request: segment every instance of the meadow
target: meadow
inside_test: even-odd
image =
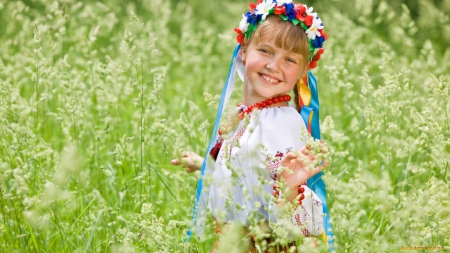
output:
[[[217,235],[209,226],[207,241],[185,240],[190,223],[198,177],[170,164],[171,160],[188,150],[204,154],[215,118],[219,96],[225,80],[231,55],[236,43],[233,28],[238,26],[242,14],[247,8],[247,1],[157,0],[120,1],[30,0],[16,1],[0,0],[0,252],[209,252]],[[331,163],[325,174],[337,252],[402,252],[406,251],[425,252],[450,252],[450,103],[449,99],[450,53],[450,0],[391,1],[379,0],[308,0],[324,21],[329,40],[324,44],[325,52],[314,72],[319,82],[322,136],[331,151]],[[327,251],[306,244],[299,247],[299,252]],[[236,104],[241,93],[238,87],[229,104]],[[223,251],[233,253],[233,247]]]

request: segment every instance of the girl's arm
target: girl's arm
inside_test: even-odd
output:
[[[181,165],[182,168],[186,168],[186,172],[191,173],[201,169],[199,168],[201,168],[203,161],[203,157],[193,152],[188,151],[184,153],[181,159],[176,158],[170,162],[174,165]]]
[[[291,217],[293,223],[300,227],[302,232],[306,236],[319,236],[323,230],[323,208],[322,203],[318,197],[305,183],[309,178],[320,172],[320,171],[328,166],[328,160],[324,159],[321,165],[311,170],[308,165],[314,162],[316,158],[313,154],[308,154],[308,147],[306,146],[297,153],[290,152],[285,155],[280,162],[281,166],[286,167],[291,171],[284,170],[278,173],[278,178],[283,178],[289,190],[282,198],[289,202],[298,201],[296,198],[299,194],[299,188],[301,185],[303,197],[301,203],[294,211]],[[322,143],[323,147],[322,152],[327,154],[327,147]],[[276,206],[273,210],[277,212]]]

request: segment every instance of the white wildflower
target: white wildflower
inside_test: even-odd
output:
[[[262,20],[265,20],[267,16],[268,15],[270,10],[275,6],[275,3],[271,0],[267,0],[269,1],[263,2],[261,3],[256,6],[255,10],[255,14],[258,15],[262,15]]]
[[[244,15],[243,14],[243,19],[241,20],[239,24],[239,29],[243,32],[241,33],[245,33],[247,31],[249,24],[247,21],[247,17]]]
[[[317,17],[313,19],[313,22],[311,26],[306,32],[309,38],[313,40],[317,37],[320,37],[321,35],[319,31],[319,29],[323,29],[324,27],[320,18],[318,17]]]

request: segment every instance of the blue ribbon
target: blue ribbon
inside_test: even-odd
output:
[[[192,233],[192,227],[195,227],[197,224],[197,210],[199,205],[200,199],[203,189],[203,179],[205,175],[206,165],[209,154],[213,144],[213,142],[216,138],[218,132],[220,120],[224,109],[234,87],[234,80],[236,71],[234,67],[235,59],[242,45],[238,44],[235,49],[231,60],[227,78],[222,92],[218,110],[213,130],[208,148],[205,155],[200,174],[200,178],[197,185],[197,189],[196,194],[192,217],[193,225],[187,232],[187,240],[190,240]],[[204,193],[208,197],[209,193],[209,189],[208,191]]]
[[[317,83],[316,79],[310,70],[308,72],[308,85],[311,92],[311,101],[309,106],[304,105],[301,109],[300,113],[304,121],[306,126],[308,126],[310,114],[314,112],[312,117],[311,124],[311,134],[313,138],[321,140],[320,134],[319,115],[319,101]],[[328,242],[330,252],[334,252],[334,235],[332,231],[332,227],[330,222],[330,218],[328,209],[326,193],[326,187],[324,182],[322,178],[323,172],[320,172],[306,181],[311,190],[313,190],[322,202],[324,215],[324,227]]]

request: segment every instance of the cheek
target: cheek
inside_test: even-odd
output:
[[[256,57],[251,57],[247,59],[245,66],[245,71],[256,71],[262,68],[263,66],[262,61]]]
[[[298,82],[296,81],[302,78],[302,72],[297,68],[295,68],[291,70],[291,74],[289,79],[295,83]]]
[[[285,87],[289,90],[288,91],[293,89],[295,87],[296,81],[292,83],[290,83]]]
[[[297,71],[297,75],[296,73],[295,77],[298,81],[299,80],[304,77],[305,74],[307,74],[307,72],[304,68],[300,68],[295,71]]]

